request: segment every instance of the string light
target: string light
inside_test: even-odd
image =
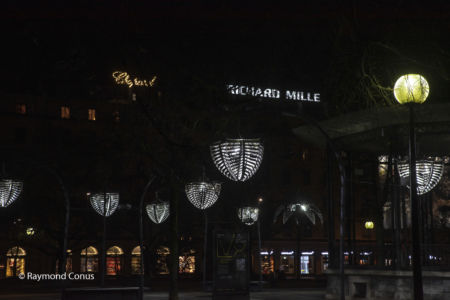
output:
[[[438,157],[435,158],[431,157],[426,160],[420,160],[416,162],[417,191],[417,195],[422,195],[432,190],[439,182],[442,177],[444,169],[444,160]],[[409,180],[409,163],[398,163],[398,171],[401,179],[403,183],[409,187],[407,183]]]
[[[16,200],[19,196],[23,188],[23,182],[10,179],[4,179],[0,180],[0,207],[6,207],[8,206]]]
[[[168,217],[170,213],[170,204],[167,202],[156,202],[147,205],[146,208],[147,213],[149,217],[154,223],[159,224],[165,221]]]
[[[107,217],[113,214],[117,208],[119,203],[119,194],[117,193],[95,193],[97,194],[92,194],[90,197],[90,202],[95,211],[101,215]],[[106,198],[106,205],[105,204],[105,196]]]
[[[257,207],[253,207],[247,206],[245,207],[239,208],[237,212],[239,218],[244,224],[249,225],[249,226],[254,224],[258,219],[259,215],[259,208]]]
[[[207,182],[205,178],[205,180],[197,182],[192,182],[185,185],[185,189],[186,195],[189,201],[197,208],[202,210],[206,209],[210,207],[217,201],[220,194],[221,188],[221,184],[216,182]]]
[[[230,179],[236,181],[246,181],[254,175],[260,166],[263,156],[264,148],[260,140],[261,139],[225,139],[227,140],[217,142],[210,146],[210,150],[213,161],[221,173]]]

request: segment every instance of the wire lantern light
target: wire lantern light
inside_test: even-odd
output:
[[[238,209],[237,212],[239,219],[245,224],[249,226],[254,224],[258,219],[259,215],[259,208],[257,207],[253,207],[247,206]]]
[[[221,191],[221,183],[215,182],[209,182],[205,179],[201,180],[203,181],[187,183],[185,186],[186,195],[188,199],[195,207],[199,209],[204,210],[210,207],[217,201]]]
[[[234,181],[246,181],[254,175],[260,166],[263,156],[264,148],[260,140],[261,139],[227,139],[224,141],[220,141],[215,143],[210,146],[211,155],[215,165],[223,175]]]
[[[285,225],[289,218],[295,214],[297,217],[295,218],[297,225],[299,222],[298,216],[305,215],[309,220],[312,224],[316,224],[316,218],[317,216],[322,224],[323,222],[323,216],[320,210],[317,206],[313,204],[308,201],[301,201],[293,203],[286,205],[280,205],[277,209],[275,213],[274,220],[274,224],[281,213],[283,215],[282,220]]]
[[[90,196],[90,201],[91,205],[97,213],[101,215],[106,217],[110,216],[115,212],[118,207],[119,201],[119,194],[117,193],[95,193]],[[106,206],[105,203],[105,197],[106,199]]]
[[[425,160],[420,160],[416,162],[417,184],[417,194],[422,195],[429,192],[438,184],[442,177],[444,169],[444,160],[438,157],[431,157]],[[398,164],[398,171],[402,182],[409,187],[407,183],[409,180],[409,164],[404,162]]]
[[[11,179],[1,179],[0,182],[0,207],[6,207],[8,206],[16,200],[19,196],[23,188],[23,183],[22,181],[18,181]]]
[[[154,224],[159,224],[163,222],[169,217],[170,211],[170,206],[169,202],[162,201],[158,201],[147,205],[146,208],[147,213],[152,222],[156,223]]]

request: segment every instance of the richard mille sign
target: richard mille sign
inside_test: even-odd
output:
[[[265,89],[257,87],[240,85],[227,85],[228,91],[233,95],[251,96],[256,97],[274,99],[282,99],[299,101],[316,102],[320,102],[320,93],[304,92],[305,91],[287,90],[281,91],[277,89],[265,88]]]

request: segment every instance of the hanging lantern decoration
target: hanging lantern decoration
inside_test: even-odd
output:
[[[264,148],[260,140],[261,139],[227,139],[224,141],[220,141],[215,143],[210,146],[210,150],[213,161],[221,173],[230,179],[236,181],[246,181],[254,175],[260,166],[263,156]]]
[[[159,201],[146,205],[146,210],[149,217],[155,224],[159,224],[163,222],[169,217],[170,211],[170,206],[169,202]]]
[[[10,179],[1,179],[0,182],[0,207],[6,207],[8,206],[16,200],[19,196],[23,188],[23,182]]]
[[[117,193],[95,193],[90,196],[90,202],[95,211],[99,214],[107,217],[112,215],[116,210],[118,206],[119,202],[119,194]],[[106,204],[105,201],[105,197],[106,199]]]
[[[323,225],[323,216],[319,208],[315,205],[309,201],[302,200],[302,201],[295,202],[287,205],[281,205],[276,209],[274,217],[274,224],[280,215],[282,215],[282,220],[284,225],[288,221],[291,216],[295,216],[296,224],[300,224],[300,216],[306,216],[312,224],[316,225],[316,221],[317,217]]]
[[[201,181],[197,182],[192,182],[185,185],[185,191],[188,199],[195,207],[199,209],[204,210],[210,207],[217,201],[220,194],[221,188],[221,184],[216,182],[208,182],[205,178]]]
[[[257,207],[252,207],[246,206],[248,207],[243,207],[238,209],[237,213],[239,218],[244,224],[249,225],[249,226],[254,224],[258,219],[259,215],[259,208]]]
[[[432,190],[439,182],[442,177],[444,169],[444,161],[440,158],[436,157],[436,158],[431,157],[425,160],[420,160],[416,162],[417,186],[417,194],[422,195]],[[398,171],[403,185],[407,185],[409,189],[409,164],[404,162],[402,163],[398,163]]]

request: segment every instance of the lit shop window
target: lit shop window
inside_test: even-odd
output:
[[[273,251],[263,251],[265,250],[261,251],[261,263],[262,273],[265,274],[270,274],[274,272],[274,262]]]
[[[179,256],[179,272],[180,274],[185,273],[190,274],[195,273],[195,256],[191,255],[182,255],[184,256]]]
[[[295,270],[294,265],[294,251],[281,251],[280,262],[280,273],[289,274],[294,274]]]
[[[140,266],[141,260],[141,250],[140,246],[137,246],[132,250],[131,255],[132,255],[131,260],[131,273],[134,275],[138,275],[142,273],[141,270],[141,264]]]
[[[324,271],[328,269],[329,265],[329,256],[328,252],[321,252],[322,258],[322,271]]]
[[[70,108],[67,106],[61,106],[61,119],[70,119]]]
[[[72,250],[68,249],[67,251],[66,262],[66,272],[72,272]],[[57,259],[56,262],[56,272],[58,275],[59,271],[59,259]]]
[[[156,270],[157,274],[164,275],[169,274],[169,271],[167,261],[168,256],[170,253],[170,251],[168,247],[160,246],[156,251]]]
[[[94,109],[88,109],[88,120],[93,121],[97,120],[96,119],[96,110]]]
[[[112,246],[114,247],[109,248],[106,253],[106,274],[108,275],[112,275],[112,276],[120,274],[122,264],[123,254],[124,254],[122,249],[121,248],[117,246]]]
[[[81,251],[80,267],[80,271],[83,273],[94,273],[98,272],[98,252],[96,248],[92,246],[89,246]]]
[[[25,274],[25,259],[26,253],[24,249],[20,247],[16,246],[9,249],[6,254],[7,258],[6,267],[6,277],[10,277],[17,276],[22,273]]]
[[[17,104],[16,107],[16,113],[24,115],[27,113],[27,108],[26,104]]]
[[[301,253],[300,262],[300,268],[301,274],[310,274],[314,273],[314,252],[312,251],[310,252],[303,252]]]

